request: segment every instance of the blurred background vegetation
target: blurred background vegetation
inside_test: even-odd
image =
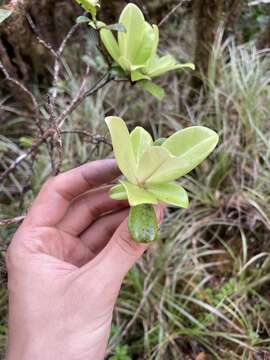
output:
[[[197,124],[209,126],[220,133],[221,140],[218,148],[211,157],[182,181],[191,198],[189,210],[168,209],[159,240],[127,276],[116,308],[108,355],[109,360],[192,360],[226,359],[231,360],[270,360],[270,251],[270,140],[270,2],[266,0],[259,1],[231,0],[185,0],[180,7],[177,0],[137,0],[137,4],[141,7],[150,22],[157,23],[161,22],[161,52],[171,52],[180,62],[193,61],[198,69],[194,72],[171,73],[160,80],[168,93],[163,101],[159,102],[136,87],[124,82],[112,82],[84,101],[67,119],[61,131],[62,158],[60,162],[57,144],[50,151],[50,144],[44,143],[37,152],[26,158],[0,183],[0,217],[1,277],[0,300],[0,358],[4,358],[7,334],[7,297],[4,258],[6,248],[20,220],[43,183],[52,171],[52,165],[58,162],[61,171],[95,159],[111,156],[111,148],[103,140],[108,135],[103,120],[106,115],[117,114],[124,117],[130,127],[140,124],[152,132],[155,137],[164,137],[183,127]],[[72,0],[2,1],[0,5],[10,8],[12,3],[12,16],[0,25],[0,59],[11,76],[29,89],[37,97],[44,128],[50,120],[47,95],[57,87],[56,107],[59,113],[65,110],[78,92],[87,63],[90,67],[89,85],[107,71],[105,63],[96,47],[96,35],[82,23],[70,39],[63,54],[61,76],[55,85],[52,78],[53,60],[48,49],[38,41],[26,17],[30,15],[41,38],[55,49],[82,12]],[[31,100],[14,82],[7,81],[1,71],[0,78],[0,173],[5,171],[17,159],[28,151],[37,137],[36,121]],[[103,0],[100,14],[107,22],[114,23],[127,0]]]

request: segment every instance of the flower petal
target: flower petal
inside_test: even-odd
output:
[[[137,164],[145,150],[153,144],[153,141],[151,136],[144,128],[140,127],[136,127],[130,134],[131,141]]]
[[[159,41],[159,29],[157,25],[153,25],[154,39],[152,50],[152,52],[148,62],[149,64],[155,59],[157,52]]]
[[[211,153],[218,143],[219,137],[214,131],[205,127],[197,126],[191,127],[179,131],[170,137],[163,143],[161,147],[167,150],[172,155],[171,158],[164,162],[152,176],[147,179],[147,183],[158,183],[172,181],[188,173],[198,165]]]
[[[155,42],[156,35],[155,34],[156,31],[150,24],[145,21],[144,16],[140,9],[136,5],[129,3],[124,9],[121,14],[119,19],[119,23],[123,24],[126,28],[126,32],[118,33],[118,41],[121,55],[129,60],[131,64],[138,65],[144,65],[151,55]]]
[[[112,31],[106,28],[102,28],[100,31],[100,36],[103,43],[105,47],[115,62],[118,62],[118,60],[120,56],[120,50],[117,42],[115,37],[112,32]]]
[[[138,165],[137,178],[138,182],[142,184],[149,183],[148,179],[152,178],[159,170],[165,164],[172,159],[172,157],[168,150],[160,146],[152,146],[146,150],[141,157]]]
[[[121,14],[119,19],[119,23],[122,23],[126,29],[126,33],[118,33],[118,41],[121,54],[128,59],[132,59],[136,54],[142,38],[145,21],[143,14],[139,8],[135,5],[130,3],[124,9]]]
[[[183,187],[178,184],[174,182],[169,182],[171,183],[154,184],[150,184],[147,186],[147,190],[151,193],[155,195],[159,201],[164,202],[168,204],[180,207],[187,208],[189,203],[188,196],[186,191]]]
[[[146,190],[131,183],[126,181],[120,181],[120,182],[124,187],[126,191],[129,203],[132,206],[134,206],[142,204],[156,204],[158,203],[157,199],[154,194],[152,194]]]
[[[148,61],[151,57],[156,45],[156,29],[149,24],[149,23],[145,22],[143,34],[141,41],[141,42],[138,46],[137,53],[135,53],[135,57],[131,59],[134,64],[141,64],[145,66],[146,66]]]
[[[167,72],[174,70],[180,69],[185,67],[189,68],[193,70],[195,69],[194,64],[190,63],[185,64],[181,64],[177,63],[176,59],[171,55],[166,55],[162,57],[158,57],[154,58],[152,62],[150,63],[146,72],[151,78],[159,76]]]
[[[125,123],[121,118],[112,116],[105,119],[105,120],[110,132],[112,140],[113,148],[116,160],[121,171],[130,182],[136,183],[136,162],[129,134],[128,129]]]

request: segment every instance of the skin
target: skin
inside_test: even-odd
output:
[[[9,329],[8,360],[27,360],[31,359],[48,360],[75,360],[104,359],[111,325],[113,310],[124,276],[148,247],[143,244],[136,244],[131,239],[127,227],[128,203],[110,199],[108,195],[109,183],[120,175],[114,160],[102,160],[89,163],[50,179],[45,183],[30,209],[26,218],[14,236],[7,252],[7,258],[9,298]],[[160,205],[155,209],[160,222],[164,206]]]

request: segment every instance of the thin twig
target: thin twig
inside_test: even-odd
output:
[[[35,116],[32,114],[28,112],[21,111],[9,106],[4,105],[0,105],[0,110],[14,114],[18,116],[23,117],[35,119]]]
[[[57,83],[59,80],[60,66],[61,56],[62,56],[67,43],[72,36],[80,25],[82,24],[76,22],[68,32],[61,43],[56,53],[54,65],[53,80],[53,89],[51,99],[51,103],[53,107],[55,107],[55,103],[58,91],[57,87]]]
[[[57,52],[53,49],[52,45],[48,43],[48,42],[43,39],[38,29],[34,23],[30,15],[26,13],[25,15],[28,22],[31,28],[35,34],[38,41],[38,42],[48,50],[49,50],[54,57],[57,57]]]
[[[17,224],[23,221],[25,217],[25,215],[21,216],[20,216],[8,219],[0,219],[0,226],[5,226],[15,224]]]
[[[91,87],[91,88],[84,91],[79,91],[77,95],[66,110],[56,119],[57,131],[62,127],[66,119],[81,103],[85,98],[92,95],[102,88],[111,81],[113,80],[112,74],[106,74]],[[12,173],[16,169],[19,164],[30,156],[36,151],[37,151],[39,147],[51,137],[55,135],[56,129],[54,128],[49,128],[29,149],[28,151],[18,157],[0,176],[0,185],[4,180],[4,179]],[[85,78],[80,88],[83,89],[85,85]]]
[[[98,134],[94,134],[88,131],[81,129],[73,129],[69,130],[61,130],[60,133],[63,134],[74,134],[81,135],[85,137],[89,138],[91,143],[96,145],[97,144],[103,143],[111,147],[113,147],[112,146],[111,142],[107,141],[105,137]]]
[[[178,9],[180,7],[181,7],[184,2],[187,2],[191,0],[183,0],[181,1],[173,8],[172,9],[159,23],[158,25],[159,27],[163,25]]]
[[[72,113],[82,102],[87,97],[92,95],[102,88],[111,81],[113,80],[113,78],[111,74],[107,73],[102,78],[98,80],[94,86],[87,90],[86,90],[82,93],[81,94],[81,89],[86,85],[82,83],[82,85],[77,95],[73,100],[67,109],[61,114],[57,120],[57,125],[60,129],[61,128],[68,115]]]
[[[0,184],[2,183],[4,179],[8,176],[16,169],[19,164],[30,156],[50,137],[54,134],[54,130],[52,129],[48,129],[48,130],[44,132],[43,136],[37,139],[35,143],[24,153],[17,157],[7,169],[1,174],[0,175]]]

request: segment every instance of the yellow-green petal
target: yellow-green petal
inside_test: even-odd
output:
[[[130,3],[124,9],[121,14],[119,19],[119,23],[123,24],[126,29],[126,33],[120,32],[118,34],[118,41],[121,54],[129,60],[135,57],[138,47],[141,42],[142,37],[145,24],[144,16],[140,9],[134,4]]]
[[[151,136],[144,128],[140,127],[136,127],[130,134],[131,141],[136,160],[137,164],[145,150],[150,147],[153,143],[153,140]]]
[[[110,116],[105,119],[107,125],[109,129],[111,135],[113,148],[116,160],[120,170],[131,183],[136,183],[136,161],[133,150],[128,129],[124,121],[120,117]]]
[[[186,174],[192,170],[198,165],[213,151],[217,144],[219,139],[218,135],[212,130],[205,127],[197,126],[191,127],[179,131],[170,137],[163,143],[161,147],[167,150],[172,155],[170,159],[162,164],[152,176],[147,179],[148,183],[158,183],[172,181]]]
[[[189,203],[188,196],[186,191],[183,187],[178,184],[174,182],[169,182],[171,183],[153,184],[149,184],[147,188],[149,192],[154,194],[160,202],[163,202],[168,204],[171,205],[184,208],[187,208]]]
[[[147,71],[147,75],[148,75],[152,78],[157,77],[167,72],[183,68],[189,68],[193,70],[195,69],[195,68],[194,64],[190,63],[182,64],[177,63],[176,59],[171,55],[166,55],[162,57],[156,57],[149,65]]]
[[[118,62],[119,56],[120,58],[120,52],[118,44],[111,30],[104,28],[100,30],[100,36],[103,43],[105,47],[115,62]]]
[[[156,204],[158,203],[157,199],[154,194],[151,193],[146,190],[131,183],[126,181],[120,181],[120,182],[125,188],[127,195],[129,203],[132,206],[136,206],[142,204]]]
[[[159,170],[160,168],[170,161],[172,157],[168,150],[160,146],[152,146],[146,150],[141,157],[138,165],[137,178],[140,184],[144,184],[148,182]]]

